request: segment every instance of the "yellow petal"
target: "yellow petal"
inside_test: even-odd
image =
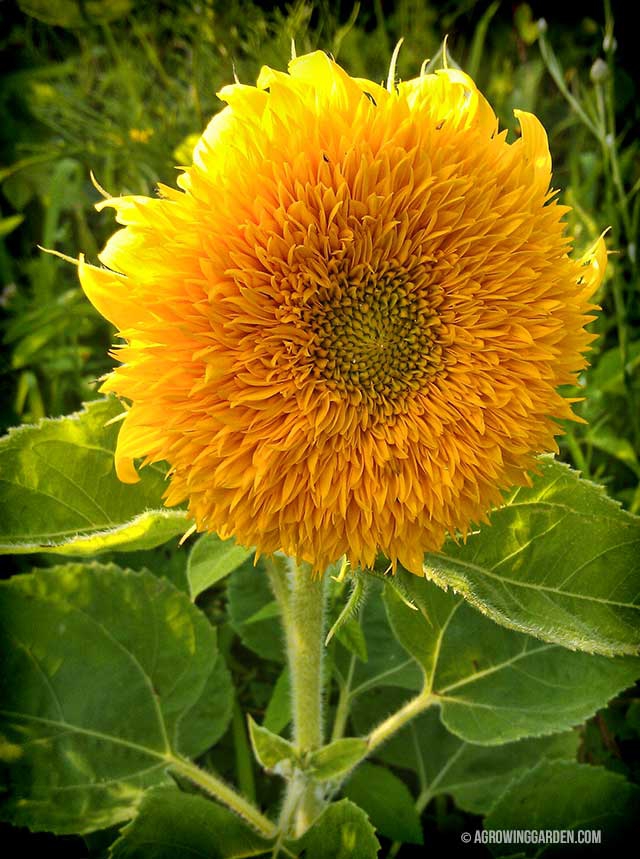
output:
[[[129,296],[127,289],[127,279],[121,275],[111,271],[87,264],[82,253],[79,257],[78,273],[81,285],[86,295],[100,314],[121,330],[134,323],[139,316],[139,310]]]
[[[589,294],[593,294],[599,287],[605,275],[608,259],[607,251],[603,233],[590,247],[581,258],[579,261],[581,265],[580,274],[584,283],[588,286],[590,290]]]
[[[315,89],[323,90],[333,98],[344,96],[360,100],[363,91],[354,80],[322,51],[316,51],[309,54],[292,59],[289,64],[289,73],[293,79],[303,81],[312,85]]]
[[[551,159],[546,131],[538,119],[533,114],[519,110],[514,110],[514,114],[518,120],[521,128],[522,136],[520,140],[515,143],[513,147],[521,147],[524,151],[525,162],[533,165],[536,186],[538,191],[545,194],[548,189],[551,179]]]
[[[98,256],[99,261],[114,272],[128,273],[127,269],[133,266],[134,270],[139,265],[138,250],[145,244],[143,236],[139,233],[129,228],[124,228],[115,232],[108,240],[103,250]]]
[[[420,105],[427,108],[432,115],[438,119],[452,120],[457,128],[475,128],[488,138],[496,132],[498,125],[497,118],[489,104],[470,77],[459,69],[442,69],[433,74],[424,75],[400,84],[399,92],[406,97],[412,107]]]
[[[140,481],[140,477],[135,467],[131,458],[119,454],[118,449],[116,449],[114,461],[115,461],[115,467],[118,478],[122,483],[132,484]],[[120,433],[119,440],[122,434]]]

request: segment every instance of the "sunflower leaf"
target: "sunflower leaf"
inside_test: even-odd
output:
[[[356,656],[360,661],[365,662],[368,660],[366,641],[362,628],[357,618],[348,618],[335,633],[336,639],[349,651]]]
[[[191,596],[194,601],[200,594],[232,572],[253,554],[253,550],[238,546],[233,539],[221,540],[216,534],[212,533],[201,536],[194,545],[190,553],[187,568],[187,576]]]
[[[452,587],[474,606],[500,624],[570,648],[608,655],[637,653],[640,648],[640,566],[637,560],[640,549],[640,519],[624,511],[596,485],[581,479],[570,467],[545,458],[541,464],[542,473],[531,487],[514,491],[506,505],[491,514],[491,525],[471,535],[464,544],[449,542],[444,553],[426,555],[425,575],[443,587]]]
[[[485,829],[490,830],[512,830],[527,829],[550,830],[600,830],[602,845],[613,855],[626,852],[635,835],[637,816],[640,810],[640,787],[626,781],[624,777],[601,767],[582,765],[575,762],[545,760],[533,769],[525,772],[508,787],[485,819]],[[545,850],[543,845],[530,843],[521,846],[526,856],[538,856]],[[503,856],[507,851],[505,845],[496,845],[495,852]]]
[[[176,754],[201,755],[223,733],[229,721],[231,689],[226,669],[217,659],[216,632],[187,596],[148,572],[137,573],[95,563],[62,565],[0,583],[2,642],[0,733],[5,762],[10,764],[8,794],[0,815],[16,824],[63,833],[92,831],[113,825],[132,817],[146,787],[170,781],[165,771]]]
[[[433,583],[406,573],[398,573],[402,578],[418,611],[413,611],[390,589],[385,590],[385,600],[391,624],[399,641],[421,666],[427,688],[441,708],[443,722],[450,731],[467,741],[487,745],[500,744],[525,737],[555,733],[581,723],[620,691],[631,685],[640,674],[640,657],[610,658],[573,651],[500,626],[474,609],[461,596],[438,589]]]
[[[365,812],[349,800],[344,799],[327,807],[302,838],[290,845],[295,856],[304,849],[304,859],[324,859],[335,856],[341,859],[376,859],[380,846],[372,826]]]
[[[353,801],[368,814],[373,824],[381,834],[395,841],[416,844],[423,844],[423,838],[419,815],[416,810],[414,801],[408,788],[400,779],[386,768],[365,762],[353,774],[343,788],[344,795]]]
[[[20,427],[0,440],[0,483],[2,487],[4,512],[0,535],[0,553],[22,553],[45,552],[73,556],[94,555],[109,551],[127,551],[153,548],[184,532],[188,525],[185,511],[162,509],[162,495],[167,487],[161,467],[152,465],[142,470],[140,482],[125,486],[115,474],[114,454],[119,424],[106,425],[123,410],[116,400],[99,400],[86,405],[83,411],[60,419],[44,419],[38,425]]]
[[[147,859],[193,859],[200,856],[209,859],[229,859],[233,857],[247,857],[263,855],[270,848],[270,843],[258,835],[237,816],[215,803],[200,796],[184,793],[172,786],[162,786],[148,791],[145,795],[135,820],[123,829],[121,836],[114,844],[110,856],[114,859],[138,859],[143,856]]]

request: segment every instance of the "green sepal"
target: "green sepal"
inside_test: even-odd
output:
[[[298,755],[294,745],[289,741],[272,732],[266,728],[258,725],[250,715],[247,718],[250,739],[253,751],[257,760],[265,770],[289,778],[298,764]]]
[[[341,778],[365,758],[368,750],[367,740],[361,738],[351,737],[336,740],[311,753],[308,758],[306,766],[315,780],[321,782]]]

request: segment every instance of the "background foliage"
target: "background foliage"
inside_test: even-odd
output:
[[[383,80],[396,39],[405,37],[397,72],[405,79],[416,75],[424,58],[436,56],[447,33],[450,59],[473,75],[498,112],[502,124],[516,134],[513,107],[537,112],[548,131],[554,163],[554,184],[572,208],[568,225],[579,251],[609,225],[610,270],[597,298],[603,310],[593,327],[600,336],[574,396],[586,398],[576,409],[589,423],[568,425],[561,442],[561,457],[598,482],[631,513],[640,512],[640,352],[637,241],[640,216],[639,101],[632,70],[633,50],[628,4],[476,3],[459,0],[429,4],[413,0],[354,4],[329,0],[283,4],[243,2],[21,0],[0,6],[0,41],[5,69],[0,96],[0,292],[4,348],[0,370],[0,429],[68,413],[97,397],[95,380],[110,368],[107,352],[114,334],[82,296],[73,267],[36,249],[38,244],[75,257],[81,250],[93,259],[113,226],[92,210],[99,197],[90,180],[90,171],[109,192],[151,194],[156,182],[174,183],[176,165],[188,162],[195,137],[221,105],[214,93],[234,76],[251,84],[263,64],[285,67],[294,37],[298,53],[320,47],[331,52],[352,74]],[[97,526],[78,539],[92,541],[108,578],[110,560],[135,570],[154,569],[191,596],[220,627],[217,645],[233,675],[237,695],[227,714],[212,715],[208,730],[225,732],[216,748],[215,767],[268,807],[274,777],[259,774],[252,760],[243,711],[277,734],[286,728],[287,677],[277,639],[265,633],[274,626],[275,609],[265,581],[263,590],[239,568],[227,582],[224,574],[244,560],[236,554],[219,562],[218,581],[207,564],[212,549],[199,542],[192,554],[176,548],[183,518],[151,509],[142,520],[117,519],[118,504],[105,476],[104,492],[113,504],[96,516],[89,502],[77,514]],[[419,840],[421,825],[435,852],[457,842],[462,829],[474,829],[486,806],[470,774],[483,765],[477,751],[432,722],[429,712],[412,729],[436,747],[459,745],[457,781],[407,761],[400,737],[384,748],[383,758],[358,769],[345,794],[364,808],[363,793],[371,783],[398,802],[394,813],[385,821],[385,808],[367,808],[387,842]],[[556,735],[543,778],[552,783],[571,757],[640,783],[640,701],[632,691],[615,699],[578,733]],[[368,656],[358,664],[352,723],[366,731],[376,707],[376,666],[398,660],[391,688],[401,698],[416,687],[419,670],[392,638],[377,641],[371,617],[367,637],[354,622],[341,628],[336,678],[348,674],[350,653]],[[17,572],[56,562],[51,513],[42,507],[42,529],[21,540],[20,509],[7,503],[0,540]],[[113,832],[71,838],[24,834],[30,845],[69,856],[104,856]],[[30,468],[19,471],[28,435],[1,450],[13,480],[23,485]],[[64,481],[65,443],[53,433],[46,454],[61,465],[54,480]],[[144,497],[155,498],[161,476],[149,470],[134,508],[145,509]],[[170,786],[160,784],[148,800],[152,812],[161,815]],[[214,741],[196,720],[192,741],[193,755]],[[536,760],[541,740],[525,739],[518,760]],[[151,585],[143,573],[127,573],[126,587],[143,591]],[[502,746],[504,786],[513,774],[510,744]],[[50,574],[71,583],[74,565],[66,564]],[[460,575],[451,558],[433,576]],[[406,799],[408,789],[423,800],[417,811]],[[507,808],[493,810],[495,820],[508,820]],[[99,456],[85,473],[102,473]],[[332,706],[340,707],[339,684],[333,689]],[[470,855],[488,855],[486,848],[469,848]],[[57,605],[61,617],[74,611]],[[604,778],[601,791],[615,789]]]

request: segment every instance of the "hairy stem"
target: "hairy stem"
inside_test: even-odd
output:
[[[249,801],[239,794],[216,775],[206,771],[189,761],[179,757],[170,756],[168,762],[171,769],[200,787],[215,799],[229,808],[245,820],[257,831],[266,838],[274,838],[277,832],[275,824],[266,817]]]
[[[369,755],[416,716],[420,714],[435,702],[436,698],[427,691],[423,691],[378,725],[369,735],[368,739]]]
[[[414,718],[436,702],[436,697],[425,688],[416,696],[410,700],[398,710],[374,728],[366,738],[368,747],[365,754],[359,763],[369,757],[376,749],[404,727]],[[339,784],[334,784],[333,797],[339,790],[341,785],[348,776],[345,776]]]
[[[323,712],[324,604],[325,578],[312,578],[311,572],[306,564],[297,564],[292,560],[288,560],[288,610],[282,613],[291,679],[293,730],[293,741],[301,755],[320,747],[323,740]]]
[[[301,757],[321,746],[323,741],[323,685],[325,576],[314,578],[307,564],[297,564],[294,560],[275,557],[268,563],[268,572],[273,592],[280,607],[291,680],[291,697],[293,732],[293,741]],[[294,835],[299,836],[306,830],[320,811],[322,803],[316,785],[305,776],[300,774],[289,782],[283,805],[283,814],[286,819],[281,819],[281,827],[291,828]]]

